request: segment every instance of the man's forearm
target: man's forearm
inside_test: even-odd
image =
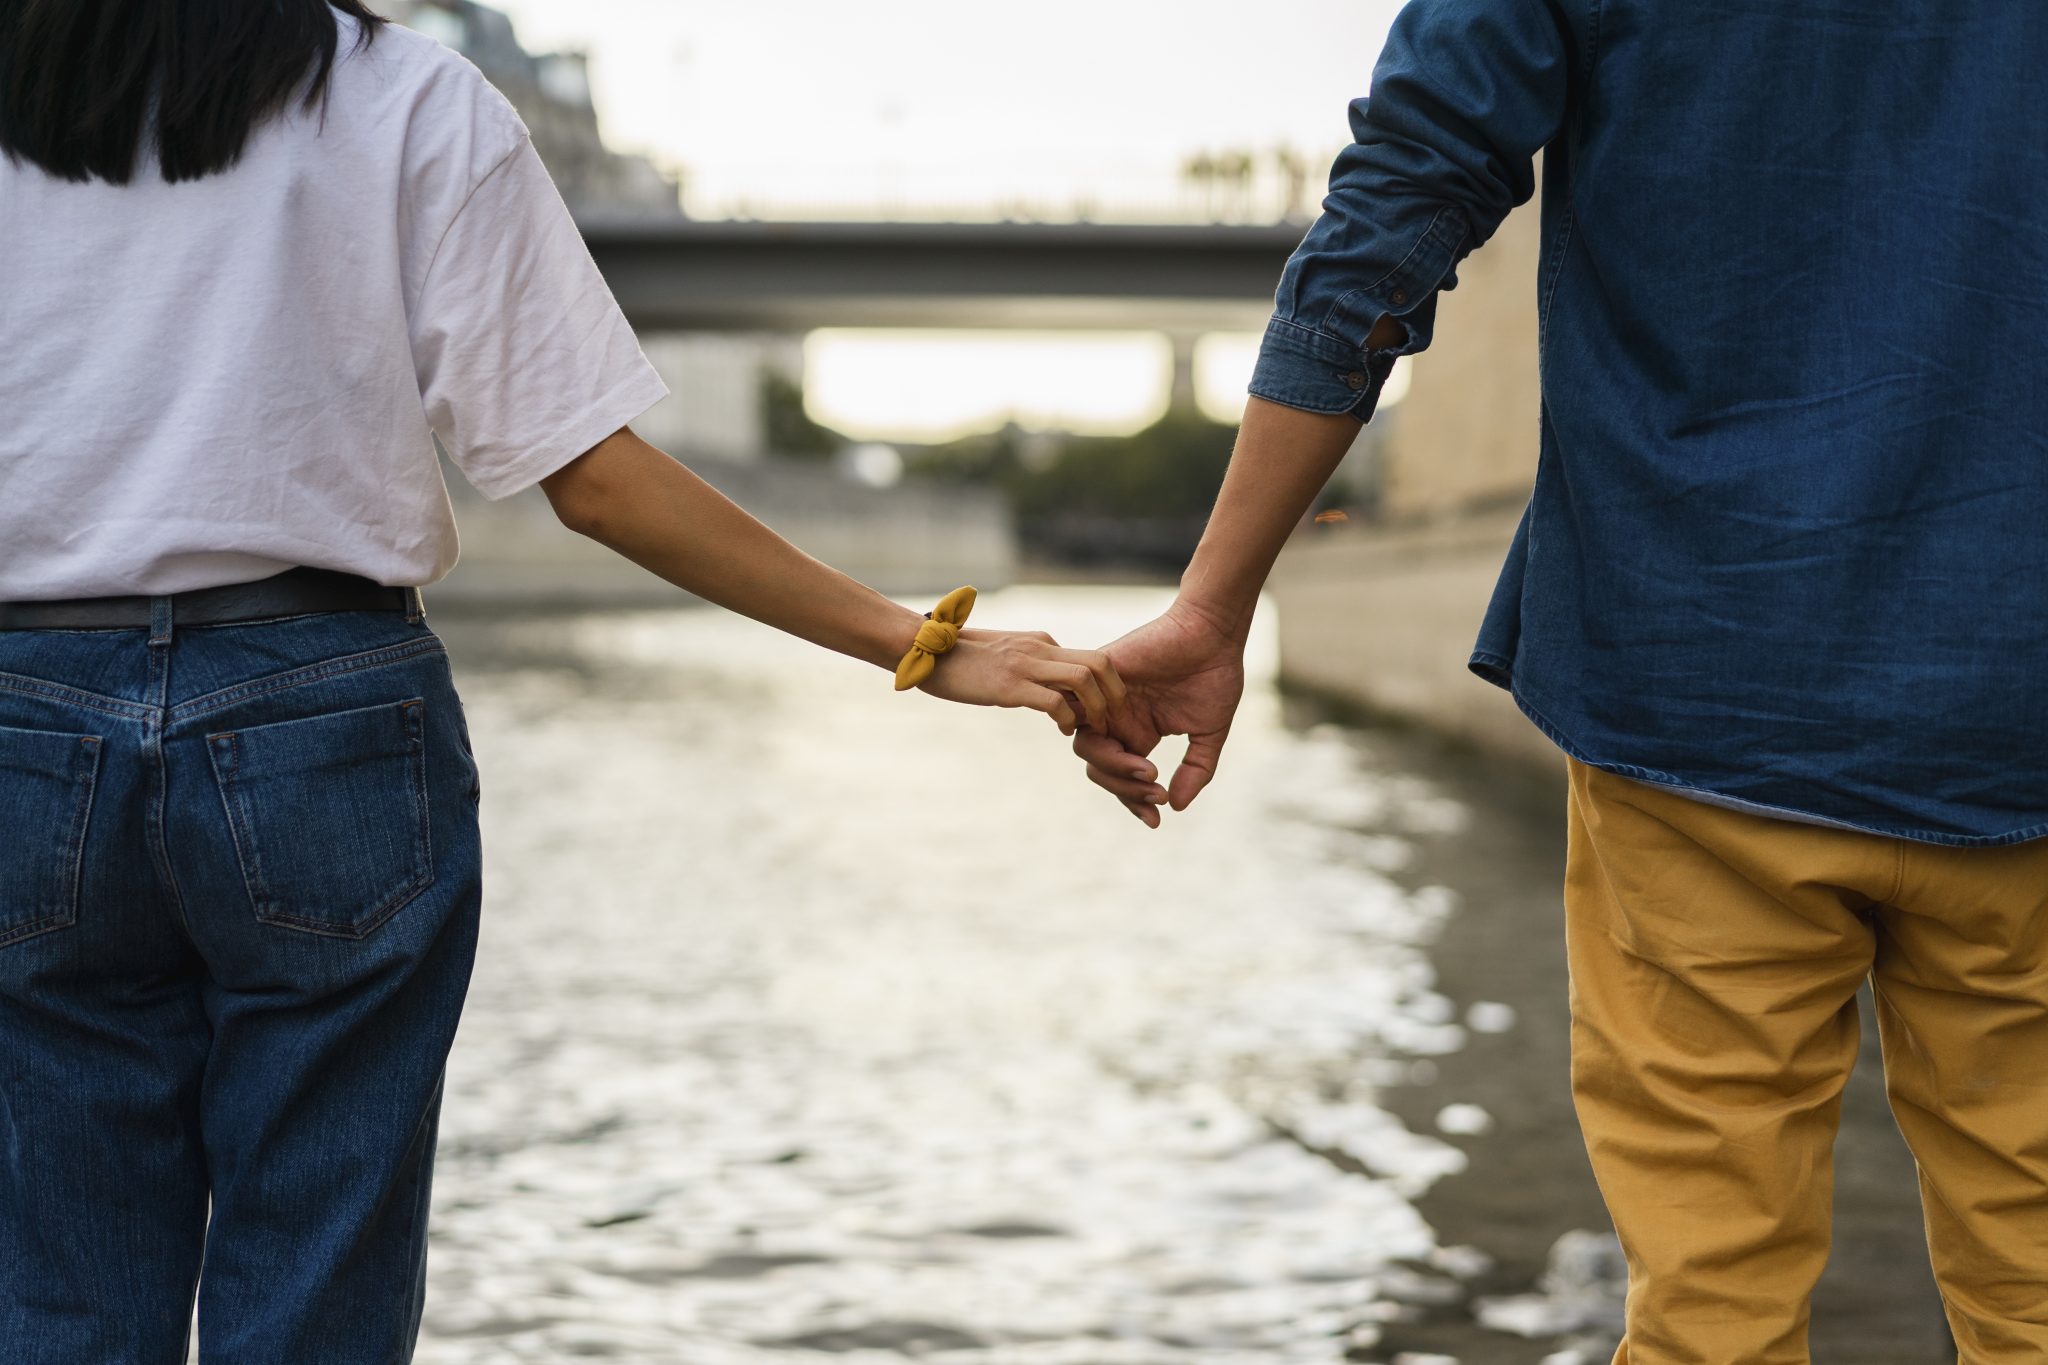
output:
[[[922,621],[919,615],[805,554],[704,482],[685,467],[626,428],[541,483],[564,523],[662,578],[706,600],[831,649],[888,668],[907,651]]]
[[[1283,545],[1356,438],[1363,423],[1348,414],[1316,414],[1253,397],[1248,400],[1244,418],[1218,499],[1197,549],[1182,578],[1181,599],[1226,632],[1241,638],[1248,629],[1255,602]]]

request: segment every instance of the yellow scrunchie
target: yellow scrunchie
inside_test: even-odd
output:
[[[966,622],[976,599],[975,588],[964,586],[949,593],[939,602],[919,629],[913,644],[898,664],[895,675],[895,689],[900,691],[916,687],[930,676],[936,667],[938,657],[954,648],[958,641],[961,626]]]

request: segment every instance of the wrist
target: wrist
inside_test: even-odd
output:
[[[921,614],[899,604],[884,600],[883,608],[863,631],[858,657],[892,673],[915,641],[919,630],[926,618]]]
[[[1259,593],[1260,584],[1233,584],[1220,580],[1218,576],[1204,571],[1198,559],[1183,575],[1171,612],[1191,619],[1214,633],[1241,645],[1247,640]]]
[[[1240,607],[1233,604],[1191,596],[1184,589],[1168,608],[1165,615],[1179,620],[1192,629],[1241,650],[1247,642],[1252,618],[1256,605],[1255,601]]]

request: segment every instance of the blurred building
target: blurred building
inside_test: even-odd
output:
[[[643,157],[619,152],[605,145],[595,107],[586,57],[580,52],[532,53],[523,47],[507,14],[473,0],[389,0],[384,9],[392,18],[462,53],[511,101],[532,134],[534,145],[572,212],[583,222],[681,218],[680,178]],[[760,392],[764,372],[772,372],[801,387],[803,351],[795,337],[642,333],[642,349],[671,388],[671,396],[637,421],[634,429],[651,442],[686,459],[755,460],[770,449]]]
[[[677,454],[748,463],[767,455],[791,453],[774,449],[763,388],[767,375],[777,375],[800,394],[804,367],[802,339],[791,335],[775,335],[642,332],[640,340],[644,354],[668,384],[672,394],[635,422],[635,430],[652,443]]]
[[[601,137],[584,54],[577,52],[531,54],[519,44],[509,17],[472,0],[389,0],[383,8],[389,16],[463,54],[512,102],[531,132],[536,149],[572,211],[579,217],[682,217],[679,178],[644,158],[608,149]]]

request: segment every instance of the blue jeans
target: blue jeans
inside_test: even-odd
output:
[[[11,1365],[183,1365],[195,1293],[206,1365],[391,1365],[411,1358],[422,1306],[428,1188],[445,1065],[472,967],[480,909],[479,780],[443,643],[419,614],[333,610],[225,624],[178,625],[159,598],[152,628],[0,630],[0,1355]]]

